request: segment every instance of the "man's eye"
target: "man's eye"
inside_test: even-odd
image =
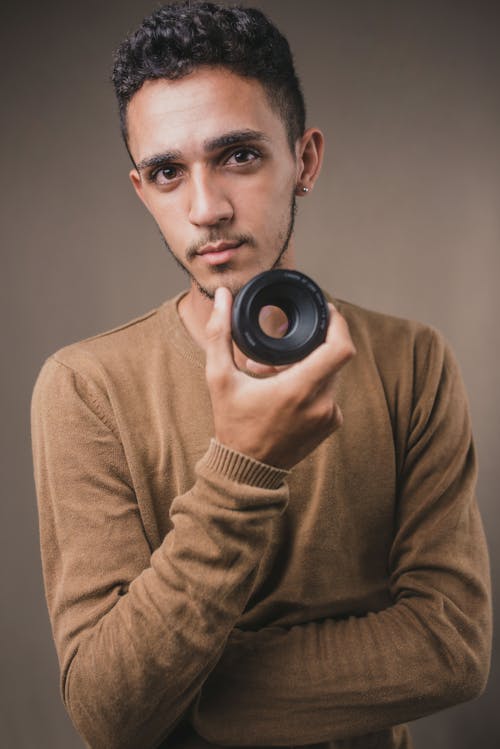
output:
[[[161,168],[154,171],[150,176],[150,180],[158,184],[167,184],[178,177],[181,171],[176,167],[172,166],[166,166]]]
[[[228,160],[228,163],[235,162],[238,164],[242,164],[249,163],[258,159],[259,155],[256,151],[246,148],[242,148],[232,153]]]

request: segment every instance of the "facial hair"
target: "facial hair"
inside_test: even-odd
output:
[[[280,248],[276,259],[268,270],[272,270],[281,267],[290,243],[294,228],[297,209],[297,201],[294,190],[291,197],[288,223],[284,238]],[[212,234],[188,248],[186,254],[187,260],[192,259],[203,245],[220,240],[224,240],[244,242],[251,247],[255,247],[257,243],[251,235],[239,235],[231,237],[221,237],[221,230],[214,230]],[[161,236],[165,246],[178,266],[189,278],[203,296],[213,301],[214,297],[214,293],[200,284],[196,278],[178,257],[174,254],[165,237],[160,231]],[[229,268],[229,263],[224,263],[213,267],[214,272],[223,275]],[[230,290],[234,298],[241,287]]]

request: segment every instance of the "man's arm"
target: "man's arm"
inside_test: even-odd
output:
[[[284,508],[289,494],[283,479],[286,473],[238,455],[214,442],[197,467],[197,482],[187,494],[174,498],[170,511],[173,528],[153,554],[148,544],[124,454],[109,406],[92,383],[52,357],[43,366],[34,390],[32,406],[33,451],[39,510],[42,556],[48,606],[61,668],[61,692],[66,706],[79,732],[93,749],[153,749],[170,732],[186,710],[219,657],[230,632],[246,604],[262,554],[268,542],[273,520]],[[165,511],[171,499],[165,496]]]
[[[476,470],[466,397],[456,362],[440,337],[433,336],[425,351],[420,352],[410,428],[400,477],[395,536],[388,564],[392,606],[383,611],[343,620],[328,619],[288,628],[269,627],[258,632],[234,630],[219,662],[202,689],[191,718],[198,734],[215,743],[238,745],[305,744],[363,735],[411,720],[478,695],[484,687],[488,671],[491,639],[491,612],[489,570],[485,539],[474,494]]]

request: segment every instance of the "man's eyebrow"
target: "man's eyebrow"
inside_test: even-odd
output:
[[[259,131],[247,129],[248,130],[241,130],[231,131],[215,138],[204,141],[203,145],[206,152],[213,151],[228,146],[236,145],[250,141],[269,141],[269,138],[263,133]]]
[[[136,166],[137,170],[140,171],[152,167],[160,166],[168,162],[179,160],[181,157],[181,151],[172,151],[170,152],[165,152],[153,155],[145,158],[139,162]]]
[[[247,129],[228,132],[216,137],[204,141],[203,144],[204,151],[208,153],[224,147],[241,144],[250,141],[256,142],[269,141],[269,138],[263,133],[259,131]],[[136,167],[138,171],[153,167],[160,166],[168,162],[176,161],[182,159],[182,153],[179,151],[169,151],[161,153],[155,154],[140,161]]]

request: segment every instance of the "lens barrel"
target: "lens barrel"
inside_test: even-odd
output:
[[[249,281],[239,292],[234,301],[232,311],[232,336],[239,349],[253,360],[274,365],[281,365],[293,363],[303,358],[325,340],[329,317],[329,309],[323,293],[316,283],[306,275],[298,271],[277,269],[261,273]],[[263,331],[259,319],[262,308],[267,306],[277,307],[283,311],[288,321],[287,330],[283,337],[275,338]]]

